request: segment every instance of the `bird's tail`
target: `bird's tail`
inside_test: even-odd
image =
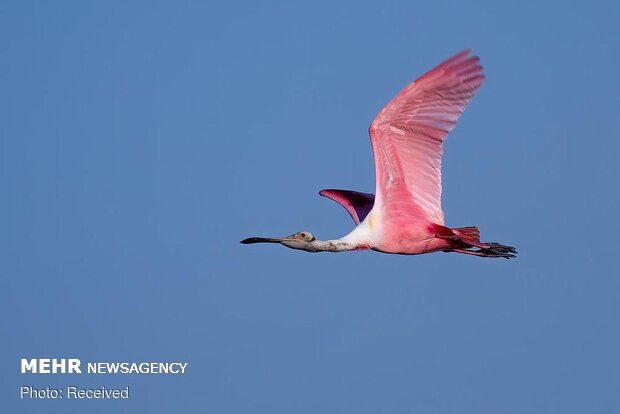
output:
[[[459,228],[450,228],[435,224],[432,227],[436,237],[449,240],[450,247],[443,251],[450,251],[483,257],[493,257],[512,258],[516,257],[517,251],[514,247],[494,242],[481,242],[478,228],[474,226],[463,227]]]
[[[454,228],[450,229],[455,233],[462,238],[472,240],[478,242],[480,241],[480,234],[479,229],[475,226],[470,226],[468,227]]]
[[[469,227],[455,228],[450,229],[459,237],[459,243],[462,246],[455,246],[452,251],[460,253],[474,255],[484,257],[500,257],[509,259],[516,257],[517,251],[514,247],[494,242],[481,242],[478,228],[474,226]]]

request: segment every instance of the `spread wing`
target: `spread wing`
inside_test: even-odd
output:
[[[319,192],[320,195],[329,198],[343,206],[351,216],[357,225],[364,220],[367,215],[373,207],[375,196],[372,194],[358,192],[346,190],[328,189],[324,189]]]
[[[369,129],[375,162],[376,182],[376,204],[386,218],[400,218],[405,217],[442,224],[444,220],[441,205],[441,163],[443,142],[470,100],[485,78],[478,57],[466,50],[443,62],[401,90],[395,98],[384,107],[374,120]]]

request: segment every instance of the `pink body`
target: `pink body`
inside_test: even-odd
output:
[[[373,208],[361,222],[355,230],[343,239],[386,253],[415,254],[465,247],[460,236],[444,226],[444,215],[440,205],[441,195],[441,163],[443,142],[467,104],[481,84],[484,78],[478,58],[465,51],[442,63],[404,88],[395,98],[382,109],[369,128],[375,162],[376,180],[376,192]],[[360,198],[334,197],[338,190],[328,190],[327,196],[339,202],[350,212],[360,203]]]

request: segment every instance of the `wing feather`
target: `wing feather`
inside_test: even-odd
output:
[[[375,198],[373,194],[357,192],[356,191],[332,189],[325,189],[318,192],[321,196],[329,198],[338,203],[345,208],[356,224],[360,224],[360,222],[364,220],[373,207]]]
[[[468,103],[482,83],[484,77],[478,57],[466,50],[445,61],[404,88],[381,110],[372,123],[369,130],[375,160],[376,180],[376,204],[384,214],[443,224],[444,218],[441,206],[441,161],[444,141]]]

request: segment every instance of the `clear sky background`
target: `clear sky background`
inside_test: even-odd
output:
[[[4,412],[183,413],[620,413],[620,300],[618,174],[620,96],[619,7],[616,1],[557,1],[519,2],[476,1],[148,2],[0,2],[0,330],[0,392]],[[309,254],[271,245],[242,246],[238,241],[251,235],[278,236],[306,229],[321,238],[338,238],[351,230],[353,222],[340,207],[316,193],[330,187],[374,192],[374,173],[367,128],[376,113],[400,88],[444,59],[467,47],[481,57],[487,79],[445,145],[443,205],[448,226],[479,225],[484,239],[518,246],[518,260],[493,260],[443,253],[413,257],[374,253]],[[21,357],[78,357],[85,361],[189,361],[188,373],[181,376],[21,375],[18,368]],[[131,387],[129,401],[18,400],[19,385],[68,386]]]

